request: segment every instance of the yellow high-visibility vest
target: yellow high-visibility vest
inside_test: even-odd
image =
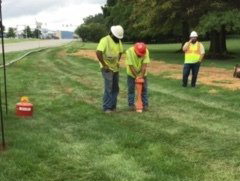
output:
[[[119,39],[119,43],[115,43],[112,38],[109,35],[101,39],[99,44],[98,45],[97,50],[103,52],[103,59],[106,65],[108,65],[109,69],[113,71],[114,72],[118,72],[119,70],[118,62],[119,58],[119,54],[122,53],[123,53],[123,48],[122,43]],[[99,64],[101,68],[103,67],[101,63],[99,61]]]
[[[186,53],[185,51],[185,63],[196,63],[200,61],[201,53],[201,49],[200,44],[201,43],[197,42],[194,44],[191,43],[187,51]]]

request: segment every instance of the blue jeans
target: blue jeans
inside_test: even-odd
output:
[[[134,78],[130,76],[127,77],[128,91],[128,106],[131,107],[135,106],[135,78]],[[144,83],[143,87],[142,94],[143,107],[146,108],[148,107],[148,99],[147,90],[148,84],[147,77],[144,77]]]
[[[119,93],[119,73],[117,72],[113,72],[109,70],[102,70],[102,74],[104,81],[104,88],[103,105],[103,109],[104,111],[109,110],[115,110],[117,106],[117,97]]]
[[[196,83],[200,67],[200,62],[196,63],[190,64],[184,64],[183,73],[183,82],[182,86],[185,87],[187,87],[189,74],[190,74],[190,71],[192,71],[192,77],[191,86],[194,87],[196,86]]]

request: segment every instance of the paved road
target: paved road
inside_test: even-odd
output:
[[[21,51],[26,50],[39,48],[46,47],[51,47],[60,46],[67,43],[71,42],[73,40],[42,40],[38,41],[33,41],[25,42],[13,43],[5,44],[5,52],[10,52]],[[2,53],[2,48],[0,44],[0,53]]]

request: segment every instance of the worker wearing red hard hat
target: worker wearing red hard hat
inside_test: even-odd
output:
[[[121,56],[123,52],[123,48],[122,44],[121,39],[123,39],[124,33],[122,26],[118,25],[116,26],[112,26],[111,29],[110,34],[107,36],[103,37],[98,45],[96,54],[98,58],[104,81],[104,86],[103,107],[103,111],[106,113],[110,113],[116,110],[117,106],[117,98],[119,91],[119,62],[121,58]]]
[[[126,60],[127,72],[128,78],[127,76],[128,90],[128,105],[130,110],[134,110],[135,108],[135,82],[137,78],[144,78],[144,82],[142,94],[143,108],[144,106],[143,110],[148,110],[148,104],[147,85],[148,84],[147,77],[147,65],[150,63],[149,52],[146,45],[143,43],[136,43],[133,47],[129,48],[126,52]]]

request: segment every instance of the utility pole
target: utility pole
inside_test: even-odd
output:
[[[0,24],[1,32],[2,52],[3,60],[4,76],[4,80],[5,96],[5,102],[6,110],[6,114],[8,114],[8,107],[7,98],[7,94],[6,73],[5,57],[4,40],[3,24],[2,21],[2,0],[0,0]],[[5,147],[5,143],[4,126],[4,120],[2,106],[2,101],[1,88],[1,84],[0,85],[0,116],[1,128],[2,144],[3,150]],[[1,81],[0,82],[1,83]]]
[[[2,51],[3,64],[4,80],[4,88],[5,98],[5,102],[6,114],[8,114],[8,101],[7,96],[8,98],[7,89],[7,81],[6,68],[5,53],[4,38],[3,26],[2,19],[2,0],[0,0],[0,21],[1,35]]]
[[[2,104],[1,89],[1,85],[0,87],[0,115],[1,129],[2,143],[2,147],[4,150],[5,146],[5,138],[4,125],[3,112],[2,108]]]

